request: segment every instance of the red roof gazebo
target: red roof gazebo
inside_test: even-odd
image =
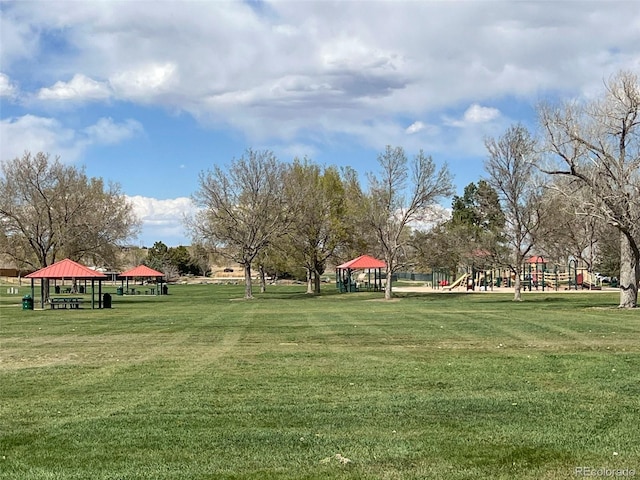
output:
[[[381,270],[386,267],[386,263],[368,255],[362,255],[336,267],[336,286],[342,292],[359,291],[361,284],[367,289],[382,290],[382,274]],[[352,273],[356,270],[363,270],[356,280],[352,278]],[[373,283],[372,280],[372,272],[373,274]]]
[[[129,290],[129,278],[133,279],[137,278],[144,279],[155,279],[155,280],[159,288],[152,288],[151,291],[153,295],[160,295],[168,292],[162,286],[165,274],[155,270],[145,265],[140,265],[120,274],[119,276],[122,281],[124,288],[124,282],[126,279],[126,285],[127,293]],[[135,293],[135,289],[131,290]]]
[[[68,279],[73,281],[78,280],[91,280],[91,307],[95,309],[95,281],[98,280],[98,308],[102,308],[102,281],[108,279],[107,276],[69,259],[64,259],[30,274],[24,277],[31,279],[31,295],[34,299],[34,280],[39,278],[41,290],[41,308],[44,308],[44,304],[46,296],[44,290],[45,279],[62,280]]]

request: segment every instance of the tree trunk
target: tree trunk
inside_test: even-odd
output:
[[[385,287],[385,300],[391,300],[393,295],[392,294],[392,273],[389,271],[387,271]]]
[[[619,308],[634,308],[637,306],[638,289],[638,283],[640,280],[640,268],[638,255],[632,244],[627,236],[621,233],[620,270],[620,301]]]
[[[311,268],[307,268],[306,270],[307,276],[307,294],[312,294],[314,293],[313,289],[313,285],[312,272]]]
[[[316,270],[314,273],[314,279],[313,277],[314,285],[314,293],[316,294],[320,294],[321,286],[321,274]]]
[[[514,296],[513,301],[522,301],[521,288],[521,271],[520,269],[516,269],[515,273],[514,290]]]
[[[245,299],[253,299],[252,290],[251,267],[251,262],[247,262],[243,264],[245,275]]]
[[[50,279],[48,278],[44,278],[41,280],[42,302],[44,303],[48,302],[48,301],[50,297]]]
[[[259,266],[260,282],[260,292],[265,294],[266,290],[266,277],[264,267],[261,263]]]

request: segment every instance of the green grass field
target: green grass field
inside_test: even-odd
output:
[[[165,297],[113,297],[113,310],[22,311],[20,295],[0,296],[0,479],[453,479],[486,478],[560,479],[579,478],[578,467],[640,472],[640,311],[621,311],[611,307],[617,305],[618,294],[525,294],[526,302],[514,304],[506,294],[405,294],[387,303],[376,293],[336,294],[332,285],[320,297],[305,296],[303,287],[274,287],[252,301],[241,300],[243,286],[173,285]]]

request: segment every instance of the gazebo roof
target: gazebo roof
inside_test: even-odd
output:
[[[107,276],[69,259],[65,259],[25,276],[25,278],[40,279],[107,279]]]
[[[363,255],[342,264],[336,268],[343,269],[353,269],[351,270],[361,269],[386,268],[386,263],[373,257],[367,255]]]
[[[120,274],[119,277],[131,278],[154,277],[164,277],[164,273],[155,270],[145,265],[140,265],[127,271]]]

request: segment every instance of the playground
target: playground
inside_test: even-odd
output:
[[[576,260],[570,260],[567,265],[562,265],[550,263],[541,256],[532,256],[527,259],[522,267],[520,277],[520,288],[522,292],[579,291],[617,291],[618,283],[616,278],[603,281],[602,277],[593,273],[586,268],[580,266]],[[514,292],[515,288],[515,272],[505,269],[469,267],[465,272],[459,274],[455,280],[451,277],[451,272],[440,269],[434,269],[428,281],[421,285],[417,281],[415,286],[402,286],[400,291],[426,292],[430,290],[443,292],[462,291],[495,292],[499,293]]]
[[[575,283],[570,280],[567,274],[545,274],[544,284],[541,276],[539,283],[535,281],[528,282],[524,279],[521,283],[521,292],[526,293],[542,293],[588,294],[601,292],[606,293],[619,293],[617,286],[603,284],[598,278],[585,272],[585,274],[578,274],[578,279]],[[394,286],[394,292],[433,293],[482,293],[486,294],[495,293],[511,294],[515,292],[514,282],[498,282],[492,283],[483,281],[484,277],[480,274],[473,282],[471,274],[461,274],[453,283],[435,286],[430,282],[405,282],[401,285]]]

